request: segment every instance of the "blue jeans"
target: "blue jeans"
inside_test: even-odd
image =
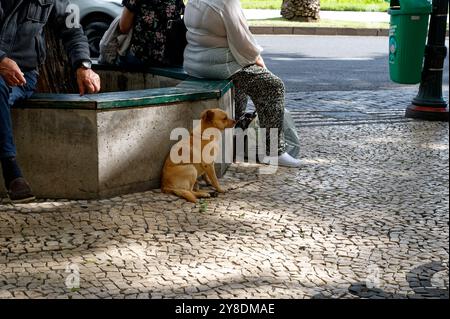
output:
[[[10,108],[18,101],[26,99],[31,97],[35,90],[37,85],[38,75],[39,75],[37,71],[30,71],[25,73],[26,84],[23,86],[9,87],[4,80],[2,76],[0,76],[0,158],[16,157],[16,147],[14,142]]]

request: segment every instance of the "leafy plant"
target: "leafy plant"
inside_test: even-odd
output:
[[[200,207],[200,212],[203,213],[207,212],[208,207],[208,203],[206,201],[202,200],[199,201]]]

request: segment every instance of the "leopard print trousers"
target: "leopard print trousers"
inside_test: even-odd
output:
[[[236,89],[235,96],[235,118],[238,119],[245,114],[249,97],[253,101],[259,120],[261,128],[266,128],[266,154],[270,155],[270,136],[269,129],[274,128],[278,129],[278,154],[280,155],[286,151],[286,147],[284,139],[283,129],[285,102],[285,87],[283,81],[268,70],[256,65],[251,65],[244,68],[232,77],[233,82]]]

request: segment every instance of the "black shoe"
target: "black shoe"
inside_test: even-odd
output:
[[[22,177],[14,179],[11,183],[10,183],[8,191],[8,195],[12,203],[26,203],[34,200],[36,198],[35,197],[32,192],[31,188],[27,181]]]

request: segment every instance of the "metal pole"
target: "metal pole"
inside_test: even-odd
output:
[[[424,64],[419,91],[412,103],[406,110],[406,117],[428,120],[441,121],[449,121],[449,111],[447,101],[443,98],[442,87],[444,67],[444,62],[447,54],[447,50],[445,43],[447,20],[449,0],[433,0],[433,10],[431,15],[427,46],[426,47]]]

